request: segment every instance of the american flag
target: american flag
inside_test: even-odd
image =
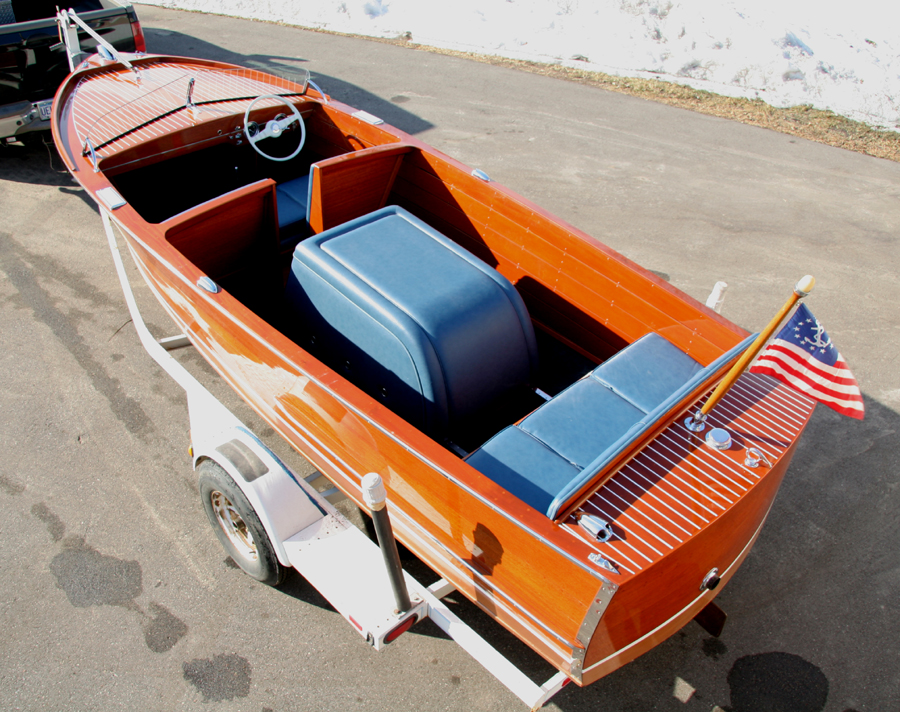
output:
[[[833,345],[824,329],[805,304],[801,304],[791,319],[760,355],[749,371],[773,376],[842,414],[859,419],[864,417],[864,406],[858,384],[841,355]]]

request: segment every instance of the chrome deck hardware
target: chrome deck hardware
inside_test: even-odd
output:
[[[759,467],[760,462],[764,463],[766,467],[770,468],[773,466],[766,456],[759,448],[753,447],[747,449],[744,465],[751,468]]]
[[[727,430],[720,428],[714,428],[709,431],[705,437],[706,444],[712,448],[718,450],[728,450],[732,444],[732,439],[730,434]]]
[[[202,276],[197,281],[197,286],[207,292],[213,294],[218,294],[221,290],[220,286],[208,276]]]
[[[609,522],[595,515],[584,514],[578,518],[578,524],[593,538],[601,542],[607,542],[613,535],[613,531]]]

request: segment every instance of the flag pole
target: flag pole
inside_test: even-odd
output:
[[[757,355],[797,302],[808,295],[812,290],[815,284],[815,279],[810,275],[805,275],[795,286],[789,299],[752,344],[743,354],[719,384],[701,408],[685,421],[686,427],[695,432],[701,432],[705,427],[705,420],[710,411],[733,385],[749,364]]]

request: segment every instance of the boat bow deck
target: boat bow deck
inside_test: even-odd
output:
[[[709,415],[708,426],[727,429],[736,443],[727,451],[714,450],[702,441],[704,433],[694,434],[677,420],[588,498],[562,526],[572,535],[589,542],[593,549],[626,578],[645,570],[722,516],[770,470],[762,463],[754,469],[743,464],[747,448],[758,448],[774,466],[799,436],[814,407],[814,402],[766,376],[745,374]],[[611,523],[614,536],[605,543],[593,542],[575,521],[582,514],[596,515]]]
[[[137,65],[138,73],[132,72],[118,65],[106,71],[90,74],[79,81],[72,98],[73,113],[72,120],[81,148],[89,141],[99,156],[102,148],[115,144],[115,151],[123,150],[195,125],[206,119],[218,118],[226,114],[214,110],[214,105],[228,103],[227,114],[242,111],[257,97],[265,95],[296,96],[296,84],[253,69],[237,69],[229,71],[197,64],[162,61]],[[280,105],[276,99],[258,102],[259,107]]]

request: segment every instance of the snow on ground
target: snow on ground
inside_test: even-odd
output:
[[[622,76],[656,77],[725,95],[758,98],[778,107],[807,104],[882,128],[900,131],[900,4],[895,0],[856,0],[852,4],[812,0],[452,0],[172,0],[140,0],[145,4],[231,15],[382,38],[406,37],[414,42],[449,49],[572,66]]]

